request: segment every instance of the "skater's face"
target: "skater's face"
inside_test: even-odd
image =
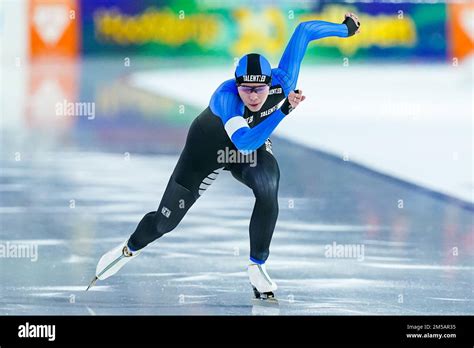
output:
[[[265,102],[268,96],[269,92],[269,85],[265,84],[253,83],[243,83],[238,86],[239,95],[243,102],[248,107],[250,111],[254,112],[259,111]]]

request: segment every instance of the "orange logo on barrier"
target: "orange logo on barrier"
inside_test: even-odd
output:
[[[28,18],[30,37],[30,54],[31,58],[44,57],[44,56],[75,57],[78,51],[79,37],[79,31],[78,24],[79,20],[76,0],[30,0],[29,7],[29,14]]]
[[[462,59],[474,53],[474,3],[454,3],[449,5],[449,11],[450,19],[449,23],[450,39],[450,54],[452,58]]]

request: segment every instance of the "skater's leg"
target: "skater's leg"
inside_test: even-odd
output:
[[[172,175],[170,179],[164,195],[157,212],[152,212],[145,215],[140,222],[136,230],[128,240],[105,254],[100,259],[96,269],[96,277],[89,286],[88,289],[92,286],[97,279],[105,279],[115,274],[128,262],[139,254],[139,250],[164,234],[175,228],[195,201],[195,198],[191,191],[178,184]]]
[[[104,254],[99,261],[96,270],[96,275],[89,287],[98,279],[106,279],[115,274],[128,262],[139,255],[141,249],[164,234],[174,229],[183,218],[186,213],[196,200],[213,181],[217,175],[217,170],[223,165],[216,163],[216,151],[210,148],[203,132],[197,121],[201,116],[206,117],[207,110],[193,122],[188,133],[186,144],[170,179],[157,211],[146,214],[141,220],[132,236],[118,246]]]
[[[135,231],[130,238],[128,244],[129,249],[133,251],[139,250],[160,237],[174,229],[181,221],[189,209],[216,177],[218,172],[218,168],[223,166],[216,163],[216,152],[205,148],[206,143],[203,132],[196,119],[191,126],[187,137],[186,144],[170,179],[157,211],[146,214],[139,223]]]
[[[171,177],[157,211],[146,214],[139,223],[135,231],[130,238],[128,244],[129,249],[133,251],[139,250],[163,235],[171,231],[178,225],[189,209],[194,203],[196,199],[192,192],[175,181],[174,177]]]
[[[271,153],[263,147],[257,150],[256,165],[252,166],[247,163],[240,164],[233,166],[231,171],[233,176],[238,180],[253,190],[255,197],[255,203],[251,219],[249,232],[250,236],[250,254],[251,260],[257,263],[264,263],[267,259],[269,255],[269,249],[278,214],[278,192],[280,173],[277,161]]]

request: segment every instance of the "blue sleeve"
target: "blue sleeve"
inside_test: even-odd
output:
[[[230,118],[239,115],[243,115],[244,111],[244,105],[237,93],[233,93],[232,91],[225,88],[221,88],[222,86],[212,95],[209,106],[212,112],[221,119],[224,125]]]
[[[286,115],[279,109],[275,111],[263,121],[253,128],[243,127],[235,131],[231,137],[232,141],[239,150],[244,152],[249,151],[253,151],[257,149],[264,144],[281,121]]]
[[[348,27],[344,24],[339,24],[323,21],[315,20],[300,23],[296,28],[284,52],[277,69],[274,69],[274,73],[282,83],[286,95],[290,90],[295,90],[301,64],[308,45],[311,41],[331,36],[342,37],[348,37]]]
[[[242,116],[244,112],[244,106],[238,94],[234,93],[232,89],[232,85],[225,82],[216,91],[211,98],[209,106],[212,112],[221,119],[227,134],[237,149],[243,152],[256,150],[265,142],[280,122],[286,116],[279,109],[271,114],[263,121],[253,128],[249,127],[247,122]]]

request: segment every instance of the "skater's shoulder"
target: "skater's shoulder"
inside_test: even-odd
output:
[[[220,84],[218,88],[216,89],[215,93],[232,93],[236,95],[238,95],[237,85],[236,84],[235,79],[229,79]]]
[[[209,105],[213,113],[221,117],[225,117],[234,116],[238,114],[243,114],[243,104],[238,94],[237,87],[234,79],[230,79],[223,82],[216,90],[211,97]]]

